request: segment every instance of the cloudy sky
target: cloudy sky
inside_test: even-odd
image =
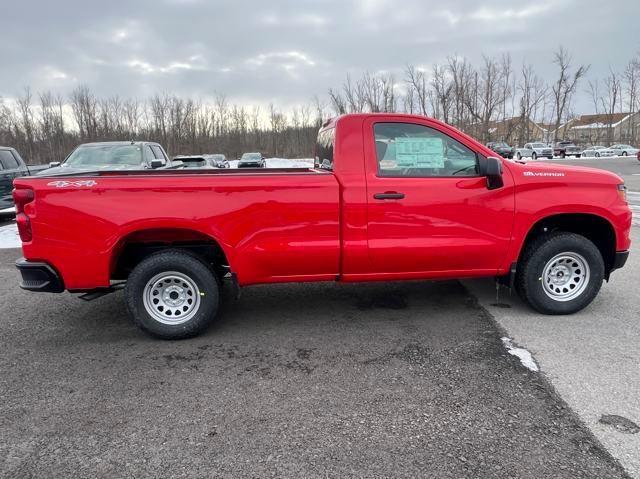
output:
[[[144,96],[165,91],[185,96],[207,98],[222,92],[235,102],[264,104],[272,101],[283,106],[309,101],[315,94],[324,95],[329,87],[339,85],[349,71],[356,76],[366,70],[396,72],[399,79],[407,63],[428,66],[456,53],[477,62],[482,53],[496,56],[508,50],[516,64],[531,63],[550,80],[552,51],[562,44],[573,54],[575,62],[591,64],[590,78],[604,76],[610,66],[620,70],[640,48],[640,0],[353,0],[244,0],[224,1],[202,0],[115,0],[95,2],[88,0],[3,1],[0,84],[0,96],[14,97],[28,84],[35,91],[47,89],[66,94],[79,84],[86,84],[99,95]]]

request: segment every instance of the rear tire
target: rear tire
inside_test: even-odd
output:
[[[622,154],[622,156],[627,156],[627,152],[625,151],[623,151]]]
[[[211,324],[217,313],[219,301],[219,283],[213,270],[196,255],[178,250],[167,250],[150,255],[138,264],[129,276],[124,292],[127,308],[134,324],[149,334],[164,339],[182,339],[200,334]]]
[[[516,290],[523,300],[536,310],[542,313],[551,315],[570,314],[580,311],[591,303],[600,290],[604,277],[605,270],[603,258],[597,247],[585,237],[573,233],[559,232],[539,237],[526,247],[518,266],[516,278]]]

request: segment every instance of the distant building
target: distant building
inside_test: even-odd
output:
[[[517,117],[514,117],[499,121],[490,121],[488,131],[491,141],[503,141],[513,146],[521,146],[530,141],[546,141],[547,130],[528,118]]]
[[[559,128],[559,135],[553,135],[560,139],[567,139],[582,145],[593,145],[600,144],[607,146],[616,143],[637,143],[640,132],[640,113],[615,113],[608,114],[582,115],[574,119],[570,120]]]

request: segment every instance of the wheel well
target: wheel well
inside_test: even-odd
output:
[[[185,250],[197,255],[211,265],[221,279],[229,270],[229,264],[222,248],[216,240],[202,233],[193,230],[177,228],[173,229],[163,228],[137,231],[129,234],[120,241],[114,250],[111,262],[111,280],[123,280],[127,278],[132,270],[144,259],[154,253],[166,249],[176,249]]]
[[[540,236],[556,231],[561,231],[575,233],[585,237],[594,243],[599,250],[604,261],[607,280],[614,263],[616,248],[616,239],[614,230],[611,224],[605,219],[599,216],[590,214],[559,214],[539,220],[531,229],[528,233],[520,253],[520,258],[527,246],[534,240]]]

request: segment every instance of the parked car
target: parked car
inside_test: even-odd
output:
[[[553,157],[553,149],[544,143],[540,142],[534,142],[525,144],[523,148],[516,148],[516,158],[519,160],[523,158],[530,158],[534,160],[538,158],[543,157],[550,159],[554,158]]]
[[[181,162],[182,164],[181,168],[213,168],[206,160],[203,155],[180,155],[174,157],[173,160],[175,162]]]
[[[244,153],[239,160],[238,164],[238,168],[266,168],[266,162],[264,156],[260,153],[254,152],[256,153]]]
[[[174,157],[174,161],[181,161],[184,168],[210,168],[208,169],[217,168],[230,168],[229,164],[224,155],[208,155],[181,155]]]
[[[512,159],[514,155],[514,148],[510,146],[505,142],[489,142],[486,146],[493,151],[504,158]]]
[[[600,157],[603,152],[608,149],[604,146],[589,146],[583,150],[582,155],[584,157]]]
[[[101,172],[16,179],[14,195],[24,258],[17,261],[24,290],[47,292],[79,292],[88,300],[122,287],[132,322],[155,336],[173,339],[200,334],[214,319],[219,309],[221,280],[226,277],[234,288],[260,283],[437,279],[493,277],[514,288],[534,309],[546,314],[571,314],[590,304],[611,272],[624,265],[628,255],[632,215],[622,179],[609,171],[544,163],[522,163],[496,158],[494,152],[456,129],[436,120],[412,115],[367,113],[342,116],[325,123],[318,135],[314,168],[296,169],[209,170],[143,171]]]
[[[564,158],[568,156],[573,156],[577,158],[581,157],[582,153],[581,149],[574,144],[573,142],[569,141],[560,141],[555,144],[553,151],[554,156]]]
[[[47,175],[76,173],[88,171],[153,169],[171,167],[171,162],[160,144],[154,142],[136,141],[116,141],[112,142],[89,143],[80,145],[62,162],[50,162],[50,168],[38,173]]]
[[[16,177],[30,176],[47,167],[48,166],[27,166],[25,162],[14,148],[0,146],[0,215],[11,214],[15,212],[13,198],[12,199],[13,181]]]
[[[209,163],[213,166],[217,168],[229,168],[230,166],[229,162],[224,154],[206,154],[205,157]]]
[[[616,144],[609,147],[613,152],[614,156],[632,156],[637,155],[640,150],[629,145],[623,144]]]

